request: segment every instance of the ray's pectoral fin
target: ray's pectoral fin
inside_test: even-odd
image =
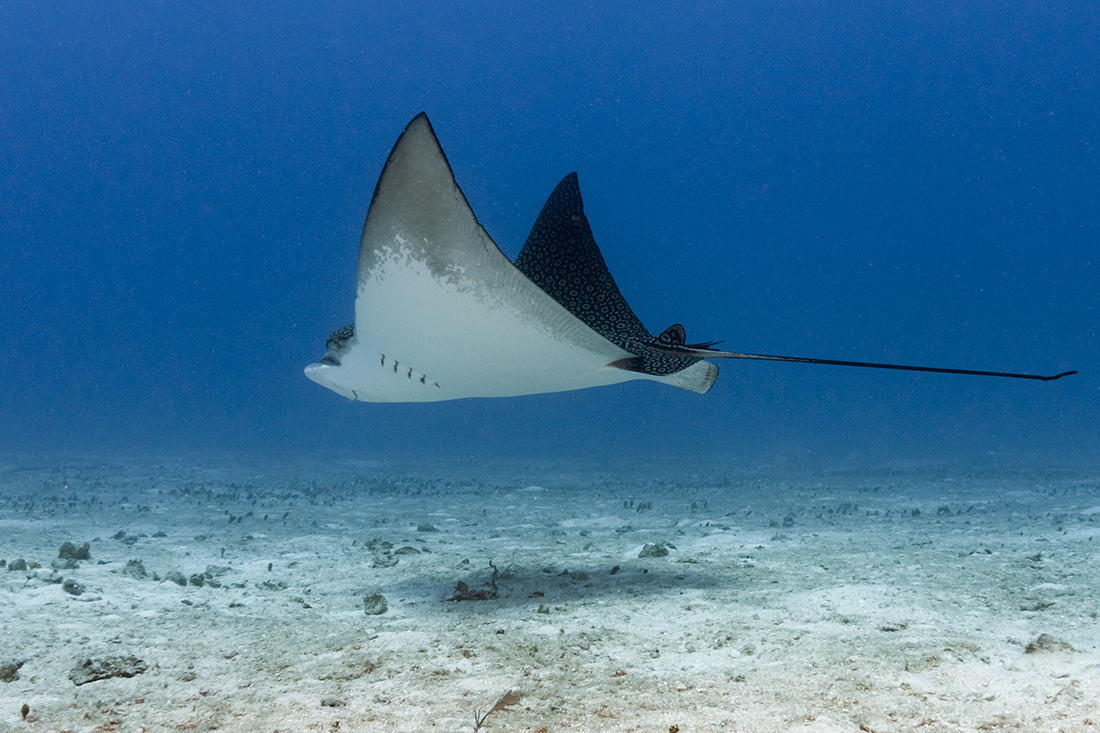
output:
[[[718,367],[700,361],[700,356],[687,350],[693,347],[704,350],[709,344],[684,346],[684,328],[677,324],[656,338],[651,335],[627,303],[603,259],[586,216],[576,173],[570,173],[561,180],[544,205],[516,262],[516,267],[542,290],[589,327],[630,354],[607,364],[613,368],[698,393],[708,392],[717,377]]]
[[[459,186],[427,117],[421,113],[409,123],[395,144],[376,185],[363,228],[356,291],[354,328],[341,329],[328,340],[325,357],[306,368],[307,377],[348,398],[361,401],[396,402],[436,401],[474,397],[502,397],[580,389],[644,378],[666,381],[650,372],[636,373],[607,368],[607,364],[630,357],[633,352],[610,339],[577,314],[560,301],[562,290],[549,295],[501,252],[478,221]],[[546,230],[545,254],[552,260],[564,238],[579,230]],[[532,272],[557,277],[556,265],[542,256],[531,259]],[[551,207],[557,216],[566,212],[559,207]]]
[[[657,381],[700,394],[707,393],[716,381],[719,371],[716,365],[695,356],[686,356],[682,353],[657,349],[647,343],[639,347],[640,354],[617,360],[607,365],[613,368],[636,373]]]
[[[609,367],[644,375],[652,379],[699,394],[707,393],[716,381],[719,371],[717,366],[707,361],[700,359],[692,359],[690,365],[667,374],[655,374],[645,355],[625,358],[608,364]]]

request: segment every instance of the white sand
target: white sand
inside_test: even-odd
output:
[[[510,688],[524,695],[518,705],[489,716],[484,731],[862,731],[1100,731],[1100,472],[980,467],[880,466],[845,470],[660,461],[644,466],[472,461],[425,465],[318,458],[298,462],[225,459],[36,458],[7,456],[0,466],[0,615],[0,663],[24,661],[17,680],[0,684],[0,730],[55,731],[230,730],[253,731],[472,731],[474,709],[486,710]],[[149,665],[143,674],[74,685],[68,674],[83,659],[133,655]],[[224,567],[219,589],[128,577],[121,572],[132,558],[160,576]],[[63,542],[90,543],[91,558],[74,569],[51,570]],[[496,600],[449,601],[459,580],[473,591],[490,590],[491,561],[498,571]],[[1041,633],[1073,646],[1023,654]],[[389,611],[368,617],[362,598],[383,592]],[[646,543],[671,543],[667,557],[637,558]],[[67,594],[57,577],[82,583],[82,595]],[[7,569],[19,557],[43,567],[18,572]]]

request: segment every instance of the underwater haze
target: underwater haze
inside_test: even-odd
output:
[[[0,730],[500,731],[823,733],[1094,730],[1100,714],[1100,5],[1093,0],[626,2],[4,2],[0,3],[0,631]],[[473,211],[503,252],[514,260],[555,185],[575,170],[595,239],[626,301],[652,334],[683,323],[687,345],[718,341],[723,351],[1047,375],[1080,373],[1044,381],[728,359],[706,395],[647,381],[523,397],[387,404],[350,402],[302,373],[325,355],[328,334],[353,323],[360,233],[380,173],[402,129],[425,111]],[[436,155],[421,123],[405,139],[413,151]],[[416,267],[385,269],[388,287]]]
[[[1100,8],[1094,2],[657,2],[461,3],[401,2],[129,3],[103,0],[93,3],[3,3],[0,20],[0,447],[11,452],[116,449],[290,453],[329,450],[384,455],[726,455],[842,458],[1004,458],[1064,462],[1100,458]],[[402,127],[426,110],[471,207],[502,250],[514,259],[547,196],[565,174],[577,170],[594,236],[627,301],[652,333],[682,322],[690,343],[715,340],[731,351],[1045,374],[1077,369],[1076,376],[1049,382],[746,361],[721,361],[718,381],[706,396],[643,381],[561,394],[427,404],[353,404],[304,378],[303,367],[323,356],[328,333],[352,322],[359,235],[377,177]]]

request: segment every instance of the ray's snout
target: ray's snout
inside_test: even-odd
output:
[[[333,391],[351,401],[355,401],[357,398],[353,390],[341,384],[338,379],[340,372],[340,366],[322,361],[312,363],[305,367],[304,372],[309,379]]]

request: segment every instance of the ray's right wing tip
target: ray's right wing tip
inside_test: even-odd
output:
[[[719,368],[714,364],[705,360],[701,360],[663,380],[672,385],[699,394],[705,394],[712,388],[718,376]]]

